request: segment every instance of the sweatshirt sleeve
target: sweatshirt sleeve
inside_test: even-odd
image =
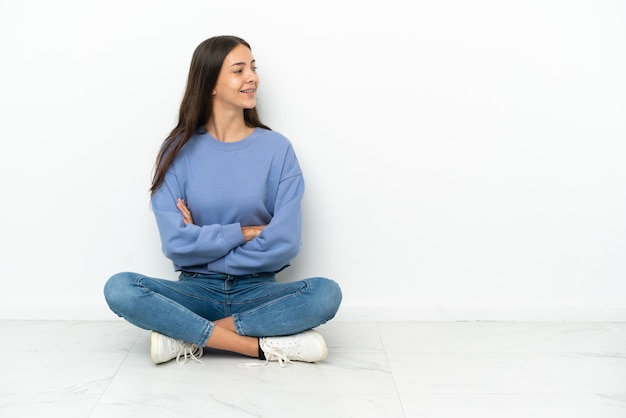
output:
[[[289,146],[284,162],[281,178],[277,190],[273,216],[267,227],[254,239],[230,251],[225,260],[226,268],[236,270],[242,274],[268,271],[278,271],[289,265],[292,259],[300,252],[302,244],[302,217],[301,204],[305,187],[303,176],[293,149]]]
[[[177,199],[180,197],[184,198],[179,182],[174,170],[170,169],[166,175],[165,181],[151,198],[151,206],[155,216],[162,244],[163,253],[174,263],[176,269],[199,265],[205,265],[223,257],[234,248],[245,243],[240,223],[221,225],[216,224],[199,226],[192,224],[184,224],[181,213],[176,206]]]

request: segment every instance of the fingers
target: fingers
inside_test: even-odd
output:
[[[267,225],[258,225],[256,226],[247,226],[241,227],[242,232],[244,236],[245,241],[248,241],[253,239],[259,236],[260,234]]]
[[[184,201],[182,198],[178,198],[177,201],[176,205],[177,209],[181,212],[183,218],[183,222],[186,224],[190,224],[194,222],[193,221],[191,214]]]

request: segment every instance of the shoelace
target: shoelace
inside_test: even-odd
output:
[[[266,364],[270,361],[275,360],[279,362],[280,367],[285,367],[289,363],[293,363],[287,356],[280,348],[274,347],[270,347],[269,353],[265,351],[266,360]]]
[[[239,367],[245,367],[249,368],[258,367],[263,367],[267,365],[270,361],[275,360],[278,362],[281,368],[292,362],[287,356],[280,348],[274,347],[270,347],[268,351],[265,352],[266,360],[262,363],[256,363],[250,362],[239,364]]]
[[[183,344],[177,354],[176,362],[181,365],[186,363],[188,358],[190,357],[200,364],[205,364],[198,359],[203,356],[203,351],[202,347],[201,347],[196,344]]]

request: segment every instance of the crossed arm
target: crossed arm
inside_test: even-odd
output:
[[[242,226],[241,228],[244,238],[246,242],[251,240],[257,237],[263,230],[267,225],[260,225],[258,226]],[[192,215],[190,211],[182,198],[178,198],[176,205],[177,209],[180,211],[183,218],[183,222],[186,224],[193,224],[193,220]]]

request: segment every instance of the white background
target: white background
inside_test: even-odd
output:
[[[251,43],[260,73],[259,108],[263,121],[292,140],[306,177],[304,250],[281,278],[289,280],[319,275],[335,278],[345,291],[340,318],[441,319],[579,319],[626,320],[626,5],[618,0],[408,1],[319,1],[311,3],[284,1],[0,1],[0,192],[0,317],[18,319],[114,319],[101,293],[108,276],[125,269],[173,279],[177,276],[162,254],[155,223],[148,202],[152,165],[160,143],[175,124],[192,52],[203,39],[220,34],[239,34]]]

